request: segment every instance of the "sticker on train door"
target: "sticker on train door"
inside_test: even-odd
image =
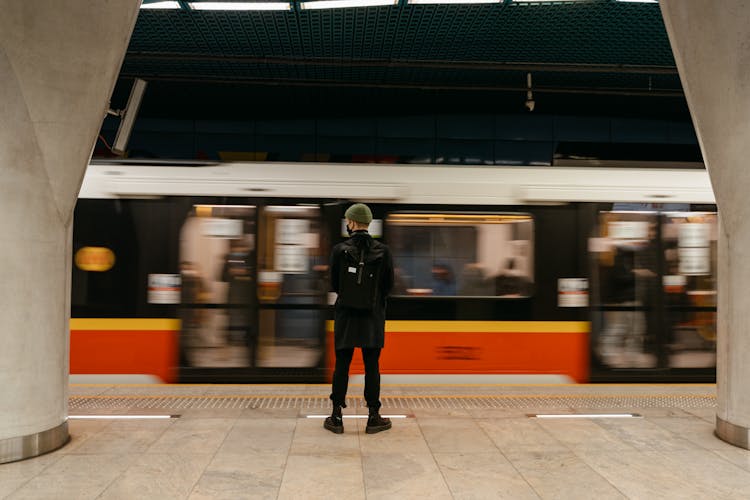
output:
[[[148,274],[148,303],[153,304],[180,304],[181,300],[181,276],[178,274]]]
[[[584,278],[560,278],[558,281],[558,307],[588,307],[589,303],[589,294],[588,279]]]

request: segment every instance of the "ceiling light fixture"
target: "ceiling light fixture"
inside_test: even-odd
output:
[[[556,4],[569,3],[582,2],[590,2],[593,0],[511,0],[511,3],[533,3]]]
[[[319,0],[315,1],[304,1],[300,3],[300,8],[304,10],[327,9],[345,8],[364,7],[389,6],[394,6],[398,4],[398,0]]]
[[[504,0],[408,0],[408,4],[416,5],[421,4],[470,4],[495,4],[502,3]]]
[[[149,3],[143,3],[139,9],[157,9],[161,10],[172,9],[180,9],[181,7],[178,1],[171,0],[167,1],[160,1]]]
[[[189,2],[188,4],[191,9],[201,11],[284,11],[291,10],[291,4],[288,2]]]

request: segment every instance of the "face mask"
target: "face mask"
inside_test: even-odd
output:
[[[349,225],[347,223],[346,229],[349,236],[351,236],[353,232]]]

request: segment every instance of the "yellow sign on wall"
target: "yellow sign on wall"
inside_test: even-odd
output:
[[[103,272],[110,270],[115,265],[115,255],[111,250],[105,247],[82,247],[75,253],[75,263],[78,268],[84,271]]]

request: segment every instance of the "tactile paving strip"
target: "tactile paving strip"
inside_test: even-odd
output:
[[[397,409],[603,409],[672,408],[682,409],[697,408],[712,408],[716,406],[716,396],[707,395],[517,395],[499,396],[495,395],[449,396],[386,396],[381,398],[384,407]],[[139,409],[167,409],[172,410],[195,409],[304,409],[330,408],[330,402],[327,396],[239,396],[73,396],[69,398],[69,409],[73,412],[80,410]],[[363,398],[347,398],[348,407],[366,407]]]

